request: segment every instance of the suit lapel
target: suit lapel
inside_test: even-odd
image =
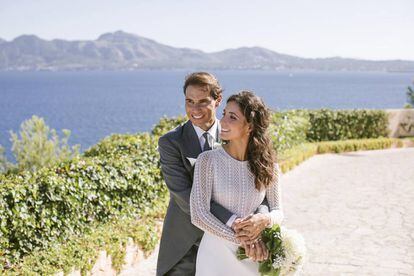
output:
[[[202,151],[200,146],[198,137],[193,126],[192,125],[191,121],[186,121],[188,122],[184,124],[183,128],[183,150],[185,157],[189,158],[193,158],[196,159],[201,152]]]

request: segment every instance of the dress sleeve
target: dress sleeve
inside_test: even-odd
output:
[[[210,210],[210,206],[214,175],[214,171],[211,160],[210,152],[206,152],[201,154],[197,160],[195,167],[193,184],[190,199],[191,222],[200,229],[211,234],[225,239],[236,244],[238,244],[237,240],[236,240],[234,231],[229,227],[223,223],[212,214]]]
[[[275,175],[276,173],[275,179],[273,183],[267,187],[266,192],[266,197],[268,201],[269,205],[269,210],[271,211],[267,214],[270,216],[271,220],[271,225],[272,227],[275,223],[280,225],[283,220],[284,217],[281,204],[281,190],[279,181],[280,179],[280,169],[278,165],[276,163],[275,168]]]

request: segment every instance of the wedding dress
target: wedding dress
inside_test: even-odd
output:
[[[200,154],[195,165],[194,178],[190,201],[192,223],[205,232],[200,244],[197,256],[196,271],[196,276],[249,275],[259,275],[257,263],[247,259],[241,261],[237,259],[236,252],[238,245],[233,230],[218,219],[210,212],[210,201],[213,200],[238,216],[242,218],[255,212],[266,196],[269,204],[271,224],[280,224],[283,219],[280,201],[280,187],[278,181],[279,171],[277,165],[275,168],[277,176],[275,181],[264,190],[258,191],[255,187],[254,176],[249,170],[247,161],[239,161],[230,156],[222,147],[214,150],[204,152]]]

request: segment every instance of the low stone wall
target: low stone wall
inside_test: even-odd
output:
[[[108,255],[106,251],[101,251],[97,260],[91,271],[86,275],[99,276],[113,276],[118,275],[122,276],[137,275],[155,275],[155,267],[158,250],[158,245],[150,256],[145,256],[142,250],[140,250],[138,246],[133,243],[132,239],[130,239],[127,244],[126,249],[125,263],[121,269],[120,273],[116,273],[112,266],[112,261],[111,256]],[[80,270],[73,270],[70,274],[65,274],[62,272],[55,274],[55,276],[63,276],[67,275],[72,276],[81,276]]]
[[[403,137],[414,136],[414,109],[390,109],[385,111],[389,114],[389,122],[388,127],[390,131],[389,136],[395,138]]]

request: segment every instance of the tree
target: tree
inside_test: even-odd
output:
[[[407,99],[408,103],[411,103],[409,104],[414,105],[414,92],[413,87],[412,89],[409,85],[407,88],[407,91],[406,96],[407,94]]]
[[[12,150],[17,162],[17,166],[19,170],[29,170],[34,171],[40,168],[58,163],[59,162],[71,159],[79,154],[79,144],[72,147],[68,146],[68,140],[70,135],[70,131],[66,129],[62,130],[64,137],[60,139],[55,130],[48,127],[43,119],[34,115],[32,118],[23,122],[20,127],[20,137],[12,131],[10,130],[12,146]]]
[[[6,172],[10,166],[10,164],[7,160],[6,156],[4,154],[4,149],[0,144],[0,174]]]

